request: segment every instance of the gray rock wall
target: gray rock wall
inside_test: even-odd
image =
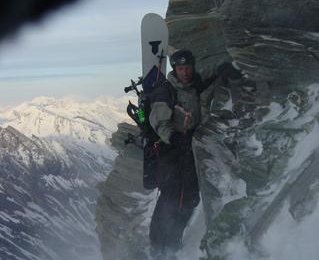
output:
[[[217,65],[225,61],[230,61],[231,59],[226,49],[224,34],[218,12],[216,10],[209,13],[201,14],[193,13],[176,15],[168,12],[166,20],[169,28],[169,36],[170,34],[169,43],[173,49],[180,49],[185,48],[191,50],[196,57],[196,65],[197,71],[204,74],[204,78],[213,72]]]
[[[147,259],[148,252],[147,249],[149,244],[148,235],[148,230],[150,221],[150,217],[156,201],[156,193],[148,191],[143,188],[142,172],[143,166],[143,155],[142,150],[133,144],[125,145],[124,143],[129,133],[138,135],[138,127],[124,123],[118,125],[118,131],[112,135],[112,145],[118,149],[119,154],[115,162],[114,168],[105,182],[100,184],[99,187],[101,194],[98,201],[96,218],[97,222],[97,230],[101,243],[102,254],[105,260],[114,259],[118,260],[137,259]]]
[[[236,0],[226,0],[221,8],[221,13],[223,17],[223,26],[227,43],[227,48],[229,52],[241,68],[245,70],[249,75],[257,80],[263,80],[273,82],[279,82],[282,84],[299,85],[305,83],[311,83],[318,80],[319,76],[318,68],[319,64],[319,47],[318,42],[319,20],[318,16],[319,8],[319,3],[316,1],[308,1],[288,0],[284,1],[274,0],[270,1],[266,0],[257,1],[251,0],[246,1]]]
[[[186,14],[188,13],[192,14],[196,13],[197,14],[206,13],[216,6],[215,2],[219,2],[218,1],[210,0],[199,0],[195,1],[189,0],[170,0],[169,3],[169,7],[167,11],[167,16],[174,15]]]
[[[315,104],[318,85],[312,83],[318,82],[318,43],[318,3],[314,1],[250,1],[226,0],[209,14],[189,14],[169,15],[167,19],[170,30],[170,44],[175,47],[192,49],[197,58],[197,70],[201,72],[213,67],[224,60],[234,60],[249,78],[236,82],[231,82],[225,87],[219,82],[215,82],[215,95],[211,103],[212,114],[207,123],[198,128],[193,143],[208,231],[202,241],[202,248],[208,253],[208,259],[227,259],[225,250],[229,241],[236,237],[241,237],[253,254],[257,253],[258,241],[273,222],[285,202],[290,204],[290,213],[296,220],[310,214],[317,203],[314,198],[319,189],[310,187],[310,183],[318,183],[314,168],[318,159],[316,145],[310,148],[307,154],[301,159],[298,155],[303,144],[316,130],[315,118],[318,113]],[[220,115],[235,115],[229,119]]]

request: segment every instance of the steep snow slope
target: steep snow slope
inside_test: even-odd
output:
[[[108,139],[115,128],[117,123],[127,119],[125,109],[126,99],[114,100],[110,98],[105,98],[90,102],[82,102],[71,99],[59,99],[41,97],[13,108],[7,109],[0,113],[2,127],[0,130],[0,259],[13,260],[19,259],[28,260],[34,259],[63,260],[71,259],[90,260],[101,259],[99,243],[95,231],[95,210],[97,194],[96,184],[105,179],[112,166],[116,153],[109,145]]]

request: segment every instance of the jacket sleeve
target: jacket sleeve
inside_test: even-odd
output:
[[[153,103],[149,119],[151,125],[154,130],[161,139],[165,143],[169,144],[169,139],[173,131],[174,131],[172,122],[171,118],[173,113],[171,108],[170,108],[166,102],[156,102],[154,103]]]

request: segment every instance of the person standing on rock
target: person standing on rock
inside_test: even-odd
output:
[[[170,63],[173,69],[167,76],[167,80],[160,82],[153,92],[151,98],[151,110],[149,118],[150,125],[161,140],[155,145],[159,146],[159,157],[155,171],[159,181],[157,185],[160,191],[160,195],[153,213],[151,221],[149,234],[152,248],[154,255],[164,256],[169,251],[175,252],[182,247],[182,241],[184,230],[200,200],[198,182],[192,148],[192,136],[197,126],[209,117],[209,109],[203,107],[208,106],[213,95],[216,84],[227,85],[227,80],[230,79],[234,80],[242,77],[242,73],[233,67],[232,63],[226,62],[220,64],[210,77],[203,82],[200,75],[195,70],[195,58],[191,51],[183,49],[175,52],[170,58]]]
[[[195,207],[199,204],[200,199],[198,183],[192,149],[192,137],[195,129],[201,121],[200,94],[205,88],[200,76],[195,70],[195,58],[190,50],[177,50],[170,58],[170,63],[173,69],[168,75],[167,80],[161,83],[154,92],[151,102],[150,124],[160,139],[161,152],[157,170],[161,175],[161,183],[159,183],[160,194],[152,218],[150,228],[150,238],[152,249],[154,254],[164,254],[168,251],[176,251],[181,248],[183,233],[186,226],[191,217]]]

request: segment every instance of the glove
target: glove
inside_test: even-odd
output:
[[[242,75],[241,71],[235,68],[232,64],[233,63],[227,62],[225,62],[218,66],[217,71],[217,75],[222,77],[223,78],[228,78],[234,80],[240,79],[242,76]]]

